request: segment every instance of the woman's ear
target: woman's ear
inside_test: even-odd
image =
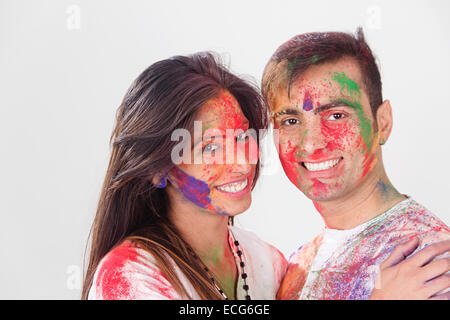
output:
[[[163,175],[156,175],[152,178],[152,182],[156,187],[161,189],[166,187],[167,185],[167,174]]]
[[[379,107],[376,113],[376,117],[378,133],[378,140],[380,145],[384,145],[388,139],[390,135],[393,125],[392,109],[389,100],[385,100]]]

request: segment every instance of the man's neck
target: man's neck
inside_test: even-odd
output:
[[[396,190],[390,182],[382,168],[380,174],[374,172],[369,176],[354,190],[341,198],[327,201],[313,202],[316,208],[322,216],[327,227],[333,229],[346,230],[354,228],[366,222],[388,210],[406,198]]]

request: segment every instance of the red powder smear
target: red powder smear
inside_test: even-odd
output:
[[[280,155],[280,160],[283,168],[287,176],[291,182],[298,186],[300,185],[300,178],[298,174],[297,173],[296,168],[298,160],[297,160],[295,155],[296,149],[296,147],[292,146],[292,145],[291,141],[288,141],[288,145],[286,149]],[[282,150],[280,145],[279,147],[281,151]]]
[[[358,180],[360,181],[366,176],[368,172],[372,170],[375,166],[377,162],[376,154],[372,152],[371,153],[369,149],[369,152],[366,153],[365,156],[363,164],[363,173],[360,179]],[[360,137],[360,142],[362,142],[362,137]]]
[[[354,139],[356,133],[347,125],[334,125],[333,127],[329,127],[325,125],[322,125],[321,130],[322,135],[329,141],[328,147],[329,151],[333,151],[337,149],[343,151],[349,147]]]
[[[134,293],[132,289],[132,285],[124,271],[124,266],[130,262],[136,262],[138,254],[137,254],[136,249],[129,241],[125,241],[106,255],[102,262],[101,267],[98,273],[96,285],[97,290],[100,290],[103,298],[108,300],[127,299],[134,299]]]
[[[218,110],[224,118],[225,120],[225,129],[232,129],[241,127],[245,119],[243,119],[242,115],[236,112],[236,106],[230,94],[223,94],[221,98],[222,100],[221,106],[220,110]]]
[[[327,195],[328,191],[328,186],[317,179],[314,179],[313,186],[314,191],[313,194],[316,197],[323,196]]]
[[[133,266],[130,266],[130,263],[138,263],[144,266],[147,271],[145,275],[148,276],[148,280],[138,280],[147,282],[146,286],[150,286],[163,296],[174,300],[174,293],[173,288],[166,284],[168,279],[161,273],[159,269],[151,264],[146,264],[145,261],[138,261],[139,254],[137,250],[140,245],[135,245],[130,241],[125,241],[108,253],[103,260],[97,276],[96,287],[98,293],[101,293],[102,298],[106,300],[131,300],[141,298],[137,296],[140,293],[135,289],[139,286],[130,275],[133,271]]]

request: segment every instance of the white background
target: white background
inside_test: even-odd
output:
[[[450,62],[450,1],[243,1],[65,1],[0,1],[0,108],[1,112],[0,245],[0,299],[79,299],[83,254],[109,156],[109,140],[117,107],[133,79],[150,64],[173,55],[213,50],[223,55],[234,73],[249,75],[259,83],[266,62],[278,45],[299,33],[315,31],[355,31],[358,25],[364,26],[367,39],[380,62],[384,97],[391,100],[395,120],[393,132],[383,151],[388,175],[399,190],[414,197],[449,224],[450,216],[448,205],[449,178]],[[251,209],[239,218],[237,224],[255,231],[261,238],[275,244],[286,256],[321,230],[322,222],[311,203],[285,177],[277,161],[274,157],[255,190]]]

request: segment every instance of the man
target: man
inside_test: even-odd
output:
[[[397,245],[415,237],[419,239],[418,251],[429,244],[450,238],[450,229],[423,206],[396,190],[389,180],[384,168],[382,157],[382,147],[389,138],[393,122],[390,102],[382,99],[382,92],[380,74],[373,55],[365,41],[361,28],[355,36],[344,33],[311,33],[299,35],[280,46],[270,60],[265,69],[262,82],[263,95],[271,111],[272,122],[279,135],[279,156],[284,170],[290,181],[312,201],[326,223],[325,230],[291,256],[287,273],[278,294],[279,299],[368,299],[375,288],[383,283],[383,279],[377,279],[380,265]],[[449,286],[441,281],[442,289]]]

